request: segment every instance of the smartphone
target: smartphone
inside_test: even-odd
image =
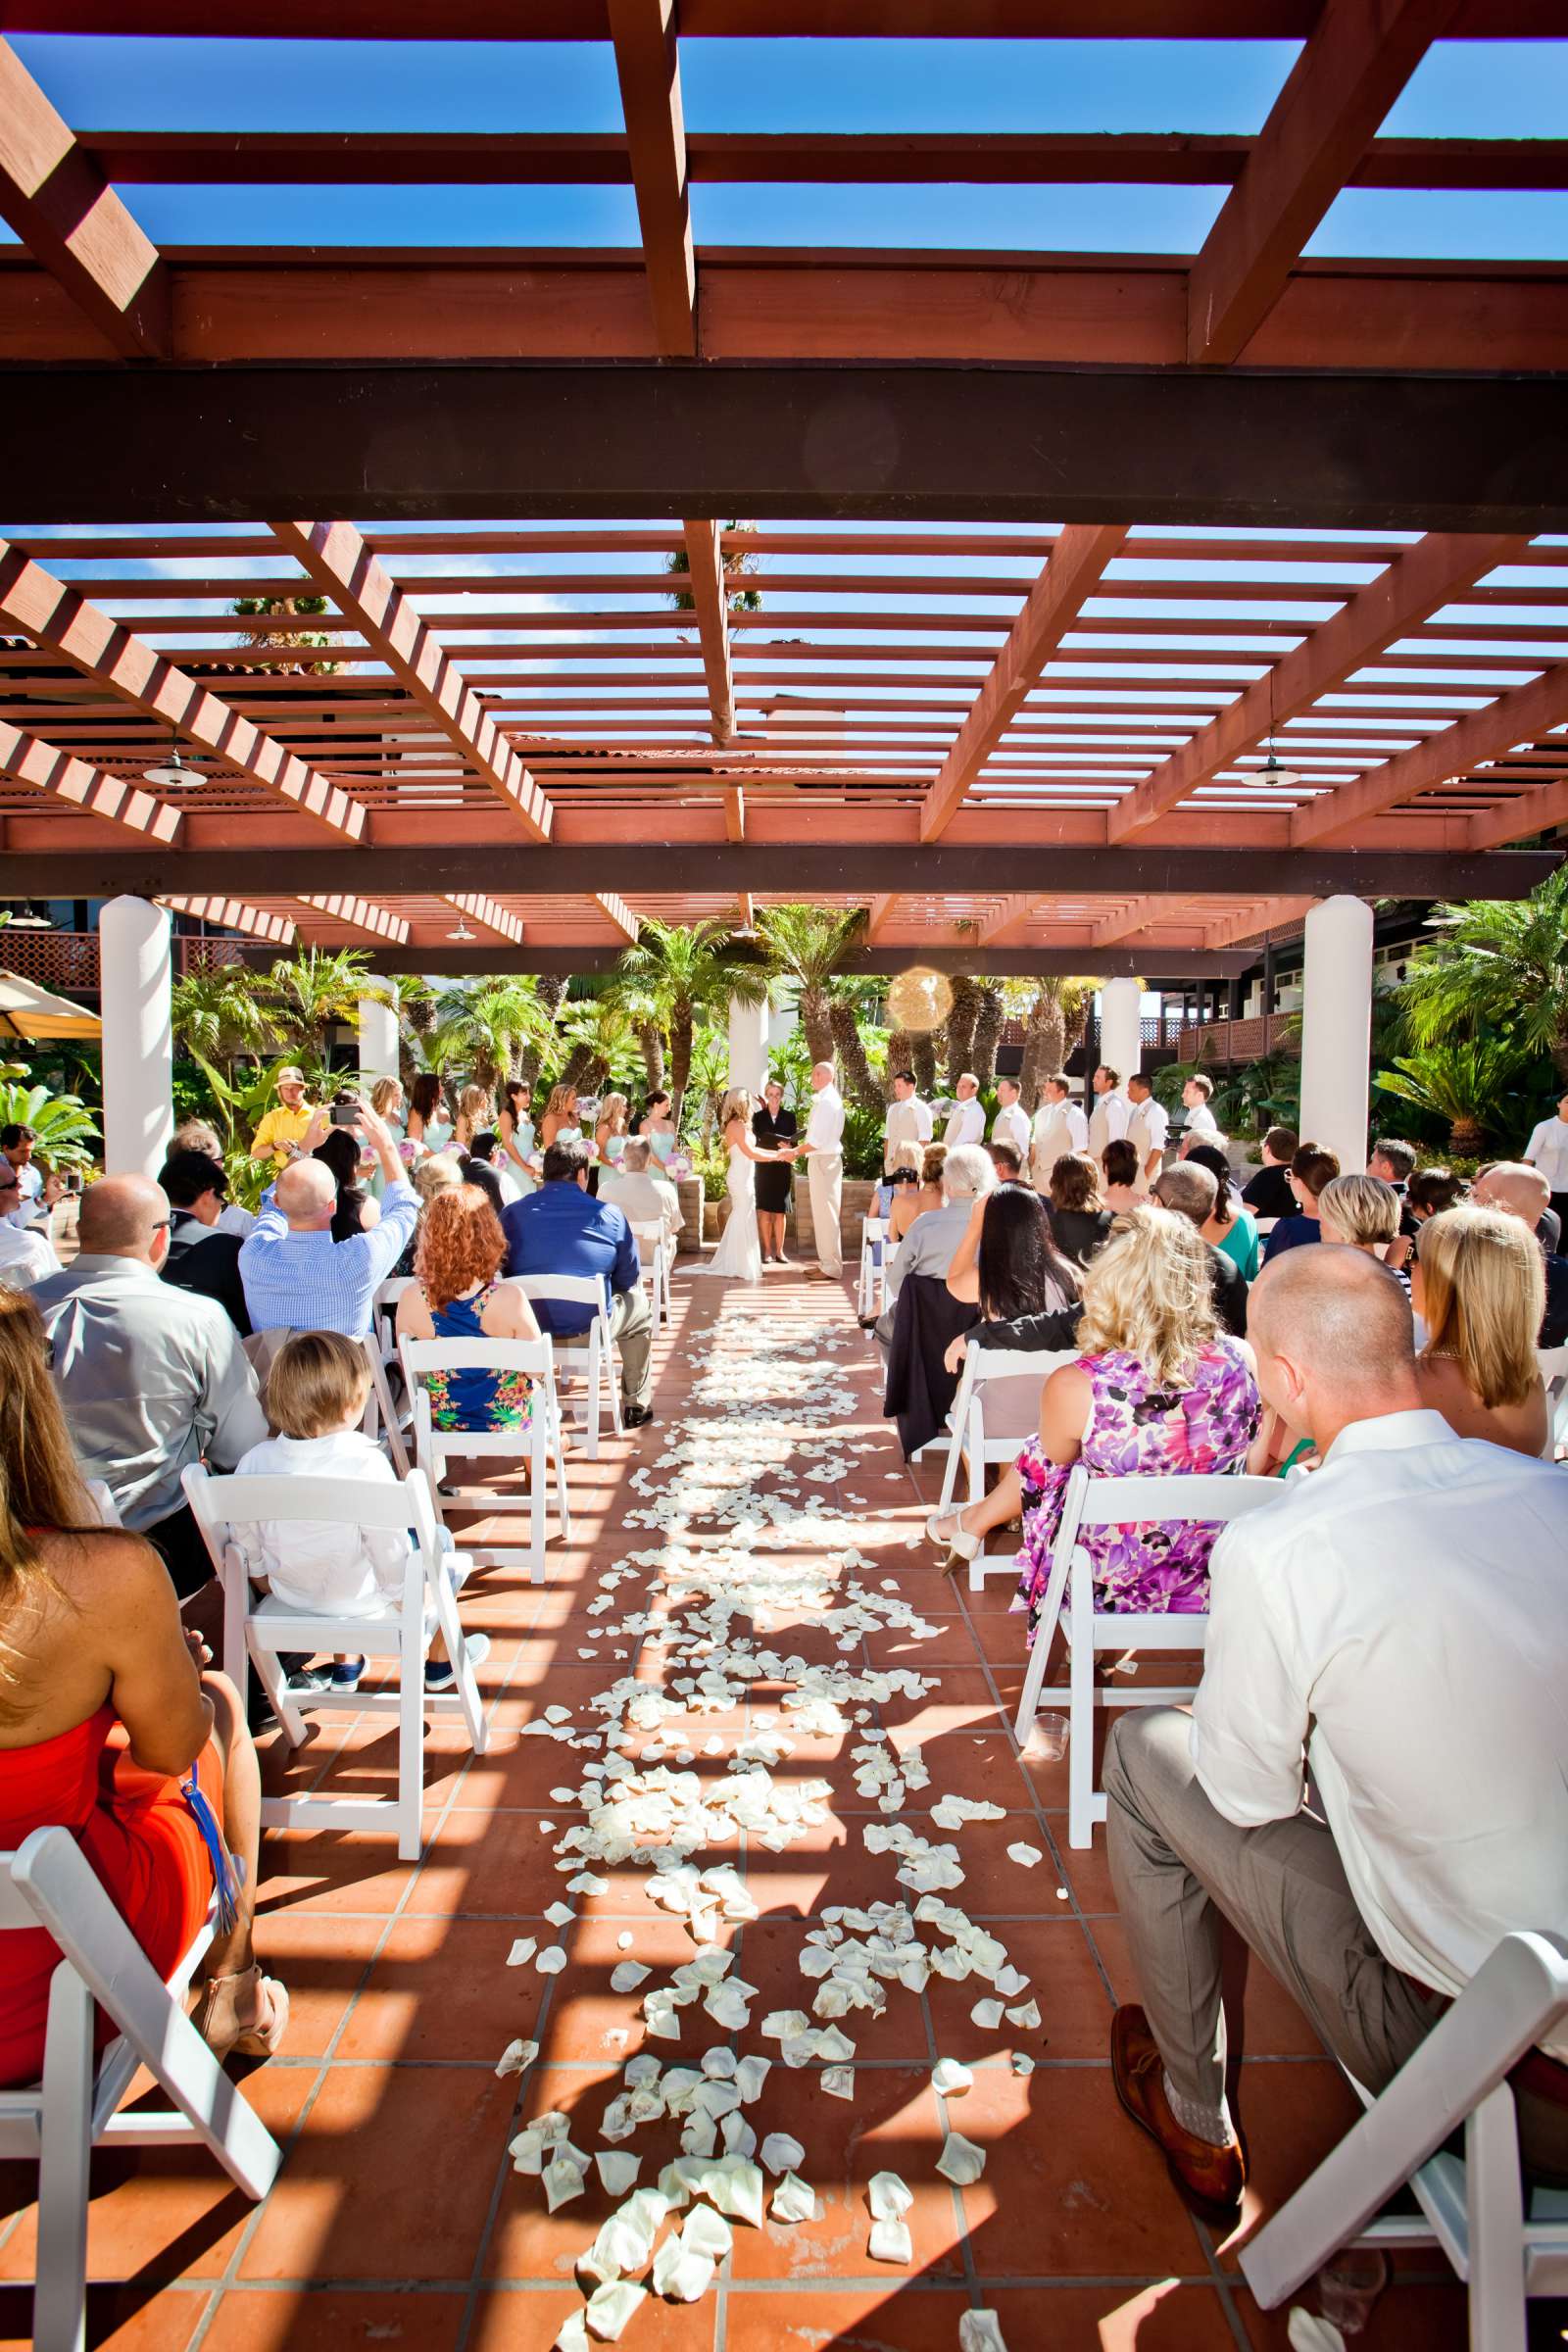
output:
[[[335,1103],[330,1108],[330,1123],[333,1127],[354,1128],[359,1124],[362,1109],[358,1103],[341,1104]]]

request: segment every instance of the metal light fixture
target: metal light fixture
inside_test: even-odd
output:
[[[176,741],[166,761],[156,763],[142,772],[142,781],[161,789],[176,791],[197,788],[206,780],[201,770],[183,761]]]
[[[1295,771],[1281,765],[1276,754],[1274,735],[1275,714],[1274,702],[1275,670],[1271,662],[1268,672],[1269,692],[1269,727],[1266,742],[1266,757],[1257,780],[1267,789],[1283,791],[1297,787],[1301,780]]]
[[[467,928],[463,912],[460,909],[456,926],[447,935],[448,941],[454,944],[475,944],[478,935]]]

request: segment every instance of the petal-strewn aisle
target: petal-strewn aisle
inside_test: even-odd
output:
[[[936,1476],[910,1477],[881,1417],[871,1351],[838,1289],[774,1275],[761,1293],[677,1282],[675,1335],[661,1343],[656,1428],[572,1469],[578,1539],[541,1590],[492,1570],[469,1585],[463,1613],[495,1642],[482,1679],[499,1703],[492,1752],[471,1760],[445,1728],[429,1743],[424,1861],[399,1866],[384,1839],[270,1839],[262,1900],[266,1951],[295,1988],[288,2055],[250,2078],[259,2110],[290,2146],[279,2185],[257,2212],[189,2157],[128,2154],[99,2164],[91,2233],[94,2275],[134,2280],[94,2298],[94,2340],[165,2352],[379,2344],[541,2351],[621,2324],[629,2352],[1070,2347],[1284,2344],[1284,2325],[1235,2288],[1235,2256],[1190,2219],[1112,2098],[1104,2047],[1113,1995],[1130,1989],[1102,1854],[1065,1849],[1064,1766],[1023,1768],[1004,1728],[1021,1680],[1021,1629],[997,1579],[971,1612],[917,1535]],[[1344,2129],[1349,2102],[1289,2004],[1254,1969],[1246,1994],[1244,2095],[1264,2202]],[[363,1717],[268,1769],[342,1788],[391,1769],[386,1722]],[[1463,2341],[1462,2304],[1451,2289],[1407,2285],[1378,2308],[1367,2346]],[[27,2275],[33,2234],[24,2175],[8,2170],[0,2280]],[[5,2340],[25,2336],[22,2295],[0,2289]]]

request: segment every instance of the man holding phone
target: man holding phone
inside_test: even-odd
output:
[[[357,1340],[368,1333],[374,1294],[400,1258],[418,1221],[419,1198],[406,1177],[396,1142],[387,1126],[367,1102],[349,1106],[348,1124],[370,1146],[384,1180],[379,1223],[337,1243],[329,1233],[337,1198],[337,1184],[324,1161],[309,1156],[291,1159],[264,1200],[254,1231],[241,1250],[238,1262],[253,1330],[331,1330]]]
[[[278,1172],[302,1155],[306,1135],[318,1113],[308,1102],[304,1073],[298,1066],[286,1065],[277,1072],[275,1082],[278,1103],[265,1114],[253,1138],[250,1154],[257,1159],[270,1159]]]

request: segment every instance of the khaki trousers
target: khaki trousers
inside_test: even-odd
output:
[[[611,1332],[619,1359],[622,1403],[641,1407],[649,1402],[651,1349],[653,1331],[651,1310],[647,1292],[640,1282],[633,1290],[613,1295],[610,1319]]]
[[[1112,1726],[1105,1756],[1108,1860],[1143,2004],[1174,2087],[1210,2113],[1219,2109],[1226,2081],[1226,2029],[1221,1990],[1222,1914],[1296,1998],[1329,2052],[1374,2094],[1384,2088],[1442,2016],[1444,2003],[1385,1959],[1359,1913],[1330,1830],[1321,1818],[1304,1811],[1288,1820],[1246,1829],[1225,1820],[1202,1791],[1189,1753],[1190,1717],[1174,1708],[1152,1708],[1123,1716]],[[1568,2111],[1514,2084],[1521,2147],[1530,2168],[1553,2179],[1568,2178]]]
[[[808,1182],[816,1257],[823,1272],[836,1278],[843,1272],[841,1230],[843,1164],[841,1152],[830,1154],[812,1152],[808,1158]]]

